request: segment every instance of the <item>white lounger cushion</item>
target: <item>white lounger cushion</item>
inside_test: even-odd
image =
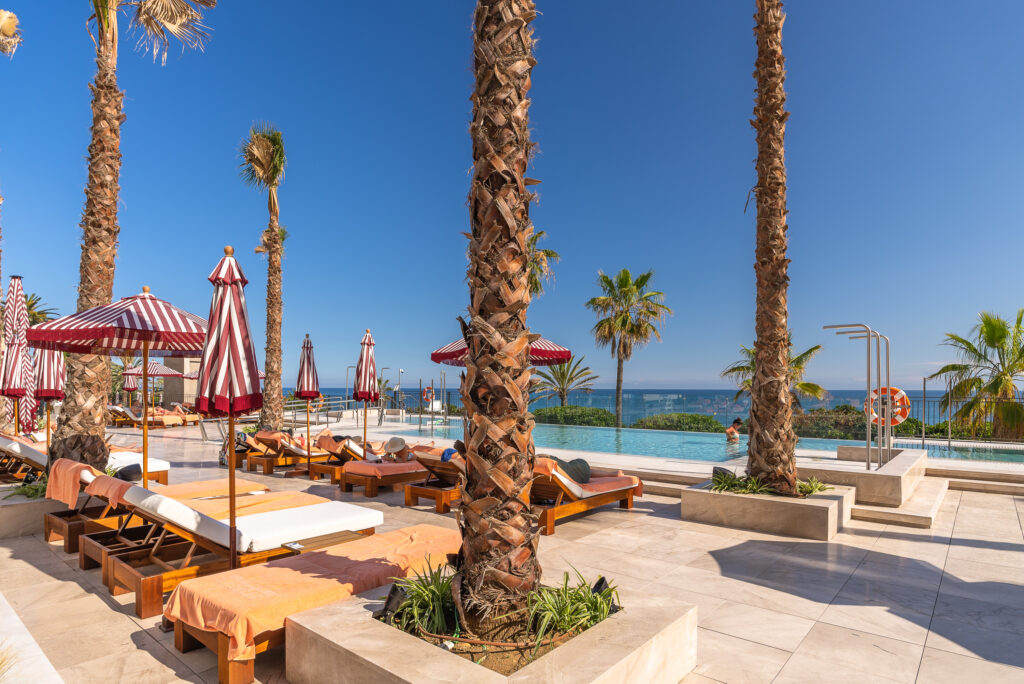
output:
[[[629,489],[633,489],[636,485],[633,483],[625,484],[620,488],[598,492],[589,491],[584,489],[575,481],[571,478],[564,475],[556,469],[554,475],[562,484],[578,498],[583,499],[591,497],[596,495],[608,493],[610,491],[620,491]]]
[[[26,444],[10,439],[6,437],[0,436],[0,451],[4,451],[32,465],[37,468],[45,470],[47,461],[48,460],[46,454]]]
[[[346,444],[347,448],[368,462],[381,462],[382,460],[380,455],[372,453],[366,454],[361,444],[358,443],[351,439],[347,439]]]
[[[108,467],[119,468],[133,464],[138,464],[141,468],[142,462],[142,454],[137,452],[110,452],[108,459]],[[147,468],[149,473],[169,471],[170,465],[168,461],[161,459],[150,457],[147,460]]]
[[[285,543],[337,532],[363,530],[383,524],[383,514],[379,511],[342,502],[330,501],[313,505],[240,517],[236,519],[237,549],[242,552],[257,552],[276,548]],[[180,502],[133,485],[125,494],[124,500],[140,510],[227,548],[229,544],[230,529],[226,521],[216,520],[194,510]]]
[[[239,535],[238,548],[246,552],[258,552],[277,548],[285,543],[343,531],[355,531],[377,527],[383,523],[383,515],[380,511],[339,501],[328,501],[313,505],[243,516],[236,519],[236,527]],[[227,518],[222,521],[226,528]]]

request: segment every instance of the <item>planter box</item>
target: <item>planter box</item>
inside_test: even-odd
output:
[[[45,514],[67,510],[67,506],[61,502],[45,498],[31,499],[21,496],[13,496],[9,498],[5,498],[13,488],[3,487],[0,490],[0,538],[24,536],[43,533]]]
[[[854,500],[854,490],[843,486],[805,498],[796,498],[768,495],[739,494],[711,491],[711,480],[683,489],[681,493],[681,516],[683,520],[788,536],[828,541],[849,521]],[[801,474],[807,476],[802,468]]]
[[[856,503],[900,507],[908,501],[924,477],[927,463],[927,452],[919,449],[893,450],[893,458],[877,470],[831,468],[818,464],[812,466],[801,464],[798,469],[799,476],[803,479],[813,476],[826,483],[856,488]],[[864,447],[840,447],[845,456],[840,456],[841,460],[859,460],[863,462]],[[851,458],[860,455],[859,459]]]
[[[346,682],[404,683],[467,682],[482,684],[552,682],[563,684],[635,682],[677,684],[696,666],[697,606],[658,600],[656,605],[630,606],[507,677],[371,618],[371,612],[379,608],[390,587],[383,587],[345,601],[296,614],[286,620],[286,678],[293,684],[312,684],[325,681]]]

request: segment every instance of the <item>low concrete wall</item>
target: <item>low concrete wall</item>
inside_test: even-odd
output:
[[[683,520],[788,536],[828,541],[849,521],[854,500],[854,489],[840,486],[829,491],[805,498],[796,498],[768,495],[737,494],[711,491],[710,481],[681,490],[681,516]]]
[[[43,498],[37,499],[28,499],[22,496],[13,496],[9,498],[4,498],[10,493],[11,488],[0,488],[0,538],[24,536],[42,533],[45,514],[68,509],[64,503]]]
[[[927,452],[919,449],[893,450],[894,457],[879,469],[866,470],[843,468],[832,468],[826,465],[800,465],[798,475],[803,479],[814,477],[825,483],[852,487],[856,488],[856,503],[900,507],[910,498],[925,475],[927,460]],[[860,449],[863,453],[863,447],[841,447],[839,448]]]
[[[286,678],[293,684],[313,684],[328,680],[336,682],[372,682],[385,684],[451,682],[472,682],[482,684],[549,682],[565,684],[635,682],[677,684],[695,667],[697,655],[697,606],[658,600],[658,604],[630,606],[509,676],[501,675],[371,618],[371,612],[379,608],[390,587],[382,587],[352,599],[296,614],[286,620]]]

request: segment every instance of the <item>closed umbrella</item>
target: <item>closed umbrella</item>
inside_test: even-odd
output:
[[[163,364],[151,360],[147,365],[145,374],[150,378],[182,377],[182,373]],[[141,365],[127,368],[123,371],[123,376],[129,377],[139,377],[143,375],[143,369]],[[152,396],[143,396],[143,402],[148,401],[151,408],[154,402]],[[153,393],[155,396],[155,388]]]
[[[307,401],[307,473],[310,473],[311,452],[310,433],[310,401],[320,395],[317,370],[315,364],[312,343],[307,333],[301,349],[298,376],[295,392],[296,397]]]
[[[364,437],[363,448],[367,450],[367,430],[368,402],[376,402],[379,398],[379,387],[376,375],[376,368],[373,348],[376,345],[368,328],[361,342],[361,349],[355,373],[354,399],[364,401]]]
[[[530,345],[529,360],[531,366],[543,366],[554,365],[566,362],[571,358],[572,353],[569,349],[544,338],[539,338]],[[468,351],[465,339],[460,339],[432,352],[430,356],[431,360],[437,363],[454,366],[465,366],[465,358]]]
[[[130,395],[138,390],[138,375],[123,375],[122,389]],[[131,406],[132,400],[131,396],[129,396],[129,406]]]
[[[45,400],[46,404],[46,444],[48,453],[50,443],[51,401],[62,401],[65,396],[64,388],[66,380],[66,371],[63,353],[51,350],[38,350],[35,355],[34,377],[36,388],[35,396],[37,400]]]
[[[142,390],[144,395],[148,393],[148,374],[149,356],[199,356],[208,325],[205,320],[152,295],[148,286],[140,294],[30,327],[27,336],[29,344],[33,347],[82,354],[120,355],[142,351]],[[148,488],[148,410],[143,402],[143,486]]]
[[[30,325],[21,276],[11,276],[3,315],[5,349],[2,368],[0,372],[0,395],[13,399],[13,406],[8,406],[7,418],[15,424],[14,432],[31,431],[34,427],[35,402],[32,395],[35,383],[33,364],[25,333]]]
[[[235,496],[234,419],[236,415],[261,408],[263,402],[244,293],[247,281],[233,254],[233,248],[229,246],[224,249],[225,254],[209,277],[214,289],[209,318],[210,324],[203,344],[197,386],[197,409],[203,413],[228,416],[228,437],[229,489],[230,567],[236,567],[236,505]]]

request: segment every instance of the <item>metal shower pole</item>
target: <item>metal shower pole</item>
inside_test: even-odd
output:
[[[824,329],[835,329],[837,335],[844,335],[851,334],[855,332],[863,332],[870,338],[872,331],[870,327],[865,324],[854,324],[830,325],[823,326]],[[871,448],[871,429],[870,412],[865,407],[866,427],[866,470],[870,470]],[[868,339],[866,346],[866,362],[867,378],[866,383],[867,393],[867,397],[870,397],[871,391],[871,350],[870,339]]]

